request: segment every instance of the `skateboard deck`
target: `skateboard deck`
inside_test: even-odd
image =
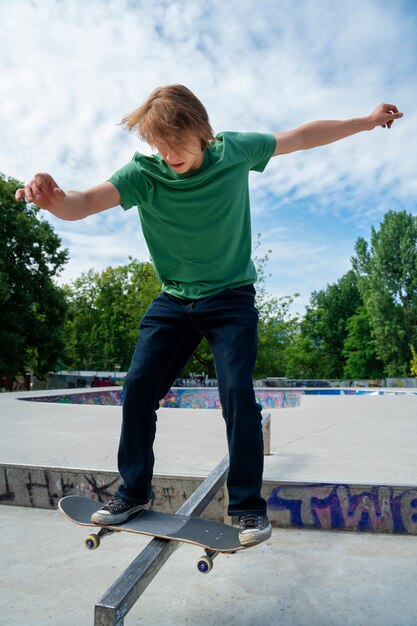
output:
[[[239,529],[222,523],[195,517],[145,510],[135,514],[127,520],[118,524],[108,525],[95,524],[91,520],[91,515],[101,508],[104,504],[86,497],[73,495],[62,498],[58,503],[58,508],[65,516],[78,525],[98,528],[100,532],[96,535],[89,535],[84,542],[88,549],[96,549],[100,543],[100,538],[107,534],[124,531],[152,537],[197,545],[205,549],[207,555],[199,560],[197,566],[199,570],[205,573],[213,568],[212,559],[219,553],[232,553],[244,549],[239,540]]]

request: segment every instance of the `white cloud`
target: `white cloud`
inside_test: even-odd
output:
[[[287,228],[275,228],[268,231],[266,235],[261,237],[261,244],[257,250],[257,257],[261,258],[268,254],[269,260],[266,271],[271,273],[268,283],[269,290],[271,294],[279,297],[292,295],[296,292],[300,294],[294,305],[294,310],[299,310],[300,304],[304,305],[308,303],[311,292],[325,287],[329,283],[337,281],[350,267],[349,241],[338,242],[330,238],[319,238],[316,233],[312,233],[308,228],[302,225],[293,229]]]
[[[150,261],[149,253],[140,228],[139,218],[135,208],[125,212],[119,207],[99,215],[95,215],[81,222],[63,222],[55,218],[50,218],[56,232],[60,226],[60,235],[62,239],[63,246],[70,250],[71,262],[67,264],[59,277],[59,284],[67,283],[73,280],[92,267],[97,271],[101,271],[110,266],[123,265],[128,262],[129,257],[136,258],[142,261]],[[75,249],[76,253],[74,259],[72,253]]]
[[[414,112],[416,85],[416,16],[405,3],[389,3],[384,0],[318,0],[212,1],[157,0],[140,2],[22,0],[11,3],[0,0],[0,86],[0,172],[25,181],[37,171],[50,171],[64,188],[83,188],[100,183],[130,159],[135,150],[145,148],[134,135],[126,134],[117,124],[123,115],[137,106],[159,83],[184,82],[205,102],[215,129],[278,131],[318,118],[343,118],[368,114],[380,101],[394,100],[407,115],[389,131],[378,129],[317,150],[273,159],[264,174],[251,177],[255,219],[267,220],[268,230],[278,227],[281,214],[276,208],[303,205],[313,218],[327,214],[331,220],[365,230],[393,204],[412,209],[417,196],[417,116]],[[119,263],[128,254],[148,256],[133,210],[126,215],[117,210],[69,225],[51,218],[55,228],[70,248],[71,260],[64,276],[96,266]],[[291,256],[291,240],[281,240],[280,255],[271,258],[271,271],[278,276],[284,255],[298,291],[311,287],[306,273],[325,284],[333,275],[320,260],[324,257],[323,242],[310,239],[308,231],[297,254],[308,266],[308,272],[300,272]],[[96,231],[95,246],[86,246],[84,234]],[[339,248],[336,240],[329,249],[329,253]]]

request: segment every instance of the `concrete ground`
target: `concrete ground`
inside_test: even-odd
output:
[[[417,571],[417,541],[416,537],[274,529],[272,539],[256,548],[228,556],[218,555],[211,574],[203,575],[196,570],[195,562],[202,552],[194,546],[182,545],[167,562],[125,619],[125,625],[168,626],[178,625],[197,626],[204,624],[212,626],[411,626],[417,623],[417,600],[415,590]],[[9,626],[93,626],[94,604],[147,543],[144,538],[126,534],[108,537],[96,552],[88,552],[82,544],[86,529],[71,524],[56,512],[5,506],[1,508],[0,545],[1,567],[0,623]]]
[[[256,548],[216,559],[213,572],[205,576],[198,573],[194,563],[201,553],[197,547],[183,545],[174,553],[125,619],[125,625],[169,626],[207,624],[211,626],[365,626],[413,626],[417,624],[417,596],[414,589],[417,575],[417,537],[350,532],[274,529],[272,539]],[[0,623],[9,626],[92,626],[95,603],[147,543],[146,539],[127,534],[106,538],[97,552],[87,552],[82,544],[86,529],[71,524],[55,511],[0,506]],[[409,484],[417,484],[417,396],[349,397],[304,397],[300,408],[273,411],[272,436],[272,456],[267,458],[265,476],[285,480],[344,481]],[[63,406],[17,402],[15,394],[0,395],[0,462],[114,469],[121,410],[115,407]],[[161,409],[156,447],[158,473],[206,475],[225,453],[224,427],[217,411]]]
[[[265,478],[292,481],[417,485],[417,395],[399,396],[303,396],[300,407],[272,410],[271,456],[265,458]],[[16,399],[23,394],[0,394],[0,463],[111,470],[117,471],[116,459],[121,420],[121,408],[108,406],[67,405],[27,402]],[[182,409],[163,408],[158,411],[158,425],[155,446],[156,461],[155,474],[206,476],[226,453],[225,426],[219,410]]]

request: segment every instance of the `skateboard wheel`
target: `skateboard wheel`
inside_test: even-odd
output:
[[[92,535],[87,536],[84,541],[84,544],[86,548],[90,550],[94,550],[98,548],[100,544],[100,538],[96,535],[92,534]]]
[[[198,571],[201,573],[207,574],[208,573],[212,570],[213,566],[213,561],[211,557],[207,556],[203,556],[198,560],[197,565]]]

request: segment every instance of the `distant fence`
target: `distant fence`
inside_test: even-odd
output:
[[[394,378],[372,379],[348,379],[344,380],[334,379],[294,379],[274,377],[268,377],[262,380],[260,386],[278,388],[371,388],[417,388],[417,378]]]
[[[268,378],[253,381],[256,389],[273,388],[289,389],[296,388],[417,388],[417,378],[408,378],[394,377],[379,379],[310,379],[275,377],[266,377]],[[127,372],[95,371],[79,371],[64,371],[48,374],[46,380],[39,380],[35,377],[31,376],[30,387],[31,391],[91,388],[117,386],[123,387]],[[174,387],[185,388],[217,388],[217,380],[201,376],[196,376],[192,378],[179,378],[174,382]],[[25,385],[15,390],[29,390],[29,383]]]

